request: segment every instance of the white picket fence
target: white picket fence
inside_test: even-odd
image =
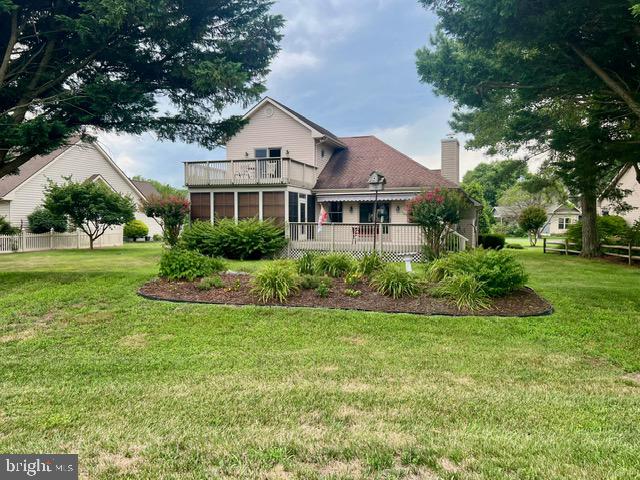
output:
[[[0,253],[10,253],[66,249],[85,249],[89,248],[89,238],[83,231],[77,230],[75,232],[34,234],[24,231],[15,235],[0,235]],[[123,239],[122,228],[119,227],[106,232],[94,242],[94,248],[120,246],[123,244]]]

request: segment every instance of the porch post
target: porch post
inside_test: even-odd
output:
[[[331,252],[334,252],[335,248],[335,224],[333,223],[331,223]]]

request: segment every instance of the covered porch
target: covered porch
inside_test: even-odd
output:
[[[326,224],[319,228],[317,223],[305,222],[288,222],[286,226],[286,234],[289,239],[286,254],[290,258],[297,258],[309,251],[324,252],[340,252],[349,253],[356,257],[360,257],[375,250],[389,261],[402,261],[408,256],[417,261],[422,260],[422,248],[424,241],[422,229],[418,225],[405,223],[332,223]],[[455,231],[449,231],[445,237],[444,242],[446,251],[461,251],[471,246],[470,239]]]

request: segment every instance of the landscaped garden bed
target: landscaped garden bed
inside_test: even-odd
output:
[[[474,315],[523,316],[544,315],[552,312],[552,306],[529,288],[522,288],[506,296],[491,299],[489,307],[476,310],[460,309],[447,299],[435,297],[425,292],[413,297],[396,299],[380,294],[366,282],[355,285],[346,285],[343,278],[330,279],[331,284],[327,297],[321,297],[312,289],[303,289],[287,298],[286,303],[273,299],[262,303],[252,290],[252,276],[247,274],[220,274],[224,287],[201,290],[199,281],[172,281],[161,279],[152,281],[143,286],[139,291],[142,296],[152,299],[185,302],[238,305],[263,305],[297,307],[314,307],[399,313],[410,313],[430,315]],[[353,297],[343,292],[348,289],[361,292],[359,296]]]

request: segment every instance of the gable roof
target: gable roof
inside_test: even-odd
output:
[[[147,200],[153,197],[159,197],[162,195],[158,191],[153,184],[147,181],[137,180],[131,179],[131,181]]]
[[[46,166],[70,148],[80,142],[80,137],[72,137],[67,144],[62,146],[46,155],[40,155],[32,158],[19,167],[18,173],[6,175],[0,178],[0,198],[5,196],[23,183],[40,170]]]
[[[339,138],[348,147],[334,152],[327,164],[320,174],[314,188],[322,190],[329,189],[354,189],[369,190],[368,179],[371,172],[377,171],[386,177],[386,189],[401,188],[429,189],[442,188],[458,188],[458,186],[441,175],[425,167],[374,136],[360,136],[356,137],[341,137]]]
[[[341,139],[328,130],[287,106],[270,97],[265,97],[250,109],[243,117],[245,119],[249,117],[266,103],[270,103],[286,113],[303,125],[322,136],[328,137],[330,139],[338,145],[342,146]]]
[[[20,167],[17,175],[6,175],[0,178],[0,198],[4,197],[15,190],[40,171],[60,157],[64,153],[73,147],[95,149],[105,160],[123,179],[131,188],[134,192],[142,198],[145,198],[144,195],[136,185],[124,173],[115,163],[104,149],[96,142],[83,142],[81,138],[77,136],[69,139],[68,143],[46,155],[33,157]],[[93,179],[97,176],[95,174],[88,178]]]

